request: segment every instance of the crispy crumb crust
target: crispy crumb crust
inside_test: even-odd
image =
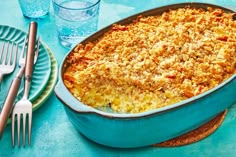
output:
[[[111,107],[115,112],[136,113],[147,111],[176,103],[194,96],[206,91],[218,85],[235,73],[236,61],[236,23],[233,19],[234,14],[225,13],[220,9],[207,8],[208,10],[190,8],[186,7],[168,11],[161,15],[144,17],[140,16],[129,25],[122,25],[114,24],[111,30],[106,33],[99,39],[95,42],[90,42],[84,45],[78,44],[68,56],[66,61],[69,66],[63,75],[63,79],[66,86],[75,97],[83,103],[96,108]]]

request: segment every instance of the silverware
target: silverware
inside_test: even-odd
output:
[[[15,45],[12,41],[11,46],[10,45],[9,47],[10,42],[7,43],[7,47],[5,51],[5,42],[3,42],[2,47],[0,53],[0,84],[1,84],[3,77],[5,74],[9,74],[13,72],[15,68],[16,61],[18,50],[18,44]],[[12,50],[9,50],[9,49],[10,46],[11,48],[10,49]],[[15,51],[14,49],[15,46]]]
[[[32,75],[34,62],[35,45],[37,32],[37,23],[35,22],[31,22],[29,27],[29,31],[28,44],[26,57],[25,64],[25,73],[24,78],[25,76],[24,87],[24,93],[22,99],[19,100],[15,105],[13,109],[12,116],[12,145],[14,148],[14,138],[15,120],[16,117],[17,125],[18,146],[20,146],[20,126],[21,116],[23,119],[23,142],[23,146],[25,146],[25,141],[26,137],[25,136],[26,122],[28,118],[28,144],[30,145],[31,139],[31,135],[32,115],[32,104],[29,100],[28,97],[30,89]],[[37,50],[38,52],[39,44],[39,40],[37,46]]]
[[[23,75],[25,68],[25,51],[27,47],[27,37],[25,37],[25,38],[22,50],[20,56],[19,61],[18,65],[19,63],[20,68],[17,74],[12,81],[6,97],[4,102],[2,108],[0,116],[0,140],[2,136],[7,122],[11,111],[18,91],[20,87],[22,75]],[[36,47],[37,51],[36,49],[34,59],[34,64],[36,63],[38,55],[38,51],[39,47]],[[39,41],[40,41],[38,38],[38,44],[36,45],[39,45]]]

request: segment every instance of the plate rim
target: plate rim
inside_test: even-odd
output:
[[[13,32],[13,33],[14,36],[10,35],[12,34],[12,32],[8,33],[7,35],[4,35],[4,32],[0,32],[0,39],[3,41],[12,41],[18,44],[23,44],[24,37],[25,36],[27,35],[27,31],[26,33],[25,31],[20,29],[13,26],[0,24],[0,28],[1,30],[6,29],[10,29],[15,31],[18,33]],[[45,45],[40,39],[40,45],[42,46],[43,50],[41,51],[45,51],[45,55],[47,56],[48,60],[49,67],[45,73],[47,75],[44,79],[44,81],[42,81],[43,85],[38,86],[40,87],[39,90],[36,90],[35,94],[30,93],[29,98],[32,102],[33,101],[42,93],[46,86],[48,81],[49,81],[51,72],[52,71],[51,66],[51,58],[48,52],[48,49],[46,45],[45,47],[46,43]],[[20,99],[18,98],[21,97],[23,89],[21,88],[20,88],[17,94],[16,99]],[[14,70],[15,72],[17,69],[17,64]],[[18,57],[20,52],[18,50]],[[5,100],[2,100],[2,104],[4,101]],[[9,37],[7,36],[8,34],[9,36]],[[13,76],[12,76],[13,78],[15,77]],[[23,37],[21,37],[22,35]],[[5,36],[7,37],[4,37]]]

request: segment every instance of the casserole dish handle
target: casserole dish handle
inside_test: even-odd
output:
[[[54,89],[54,92],[56,96],[62,103],[66,105],[73,110],[75,110],[77,112],[85,113],[92,112],[93,108],[86,105],[80,102],[70,93],[63,83],[61,79],[57,82],[57,83]]]

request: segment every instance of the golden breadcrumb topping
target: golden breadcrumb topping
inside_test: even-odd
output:
[[[173,104],[197,95],[210,89],[218,85],[235,73],[236,65],[236,23],[233,19],[234,14],[230,13],[226,13],[220,9],[209,8],[206,10],[187,7],[165,12],[161,15],[144,17],[140,16],[130,24],[126,25],[120,25],[116,24],[97,41],[84,44],[78,44],[76,48],[69,54],[66,60],[67,64],[66,70],[63,75],[64,83],[71,93],[80,101],[87,105],[97,108],[104,108],[109,107],[116,112],[123,113],[138,113],[162,107]]]

